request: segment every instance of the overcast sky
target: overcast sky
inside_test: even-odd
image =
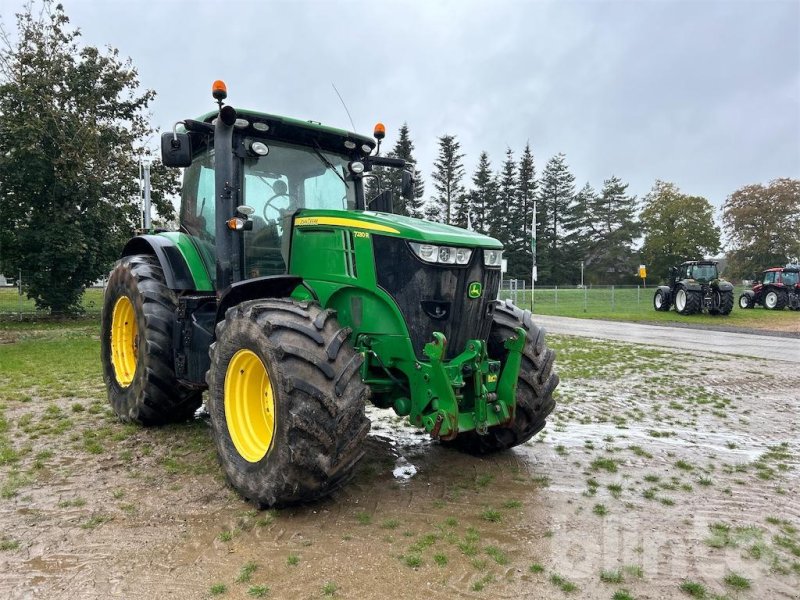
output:
[[[139,68],[142,85],[158,91],[152,107],[154,125],[166,130],[179,118],[196,116],[213,108],[209,86],[217,77],[227,81],[230,104],[352,128],[330,82],[334,82],[348,105],[358,132],[369,133],[377,119],[386,123],[390,147],[400,124],[408,122],[429,196],[432,191],[429,175],[436,152],[436,138],[445,133],[458,135],[470,177],[480,150],[487,150],[497,170],[507,146],[517,155],[530,140],[539,173],[550,156],[563,151],[580,187],[587,181],[598,187],[613,173],[630,183],[630,190],[641,197],[657,178],[675,182],[686,192],[704,196],[717,206],[737,187],[778,177],[800,177],[800,1],[769,2],[605,1],[565,2],[439,2],[429,1],[311,2],[113,1],[63,0],[64,8],[88,45],[114,45]],[[2,20],[8,28],[22,2],[2,0]]]

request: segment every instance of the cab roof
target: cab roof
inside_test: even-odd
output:
[[[237,130],[253,135],[264,136],[274,139],[310,145],[315,141],[327,149],[347,154],[367,155],[374,149],[376,142],[373,138],[344,130],[324,125],[314,121],[308,121],[245,109],[237,109]],[[198,120],[210,123],[218,116],[218,111],[212,111],[201,116]],[[265,131],[262,126],[268,127]]]

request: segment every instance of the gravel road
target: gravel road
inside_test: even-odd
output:
[[[709,351],[726,354],[800,363],[800,339],[750,334],[640,324],[636,323],[573,318],[542,315],[534,315],[534,322],[544,326],[549,333],[596,338],[666,347],[676,349]]]

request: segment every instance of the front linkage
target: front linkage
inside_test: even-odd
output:
[[[410,397],[402,396],[394,399],[393,406],[398,415],[407,416],[412,425],[425,428],[434,439],[453,440],[461,432],[474,430],[479,434],[485,434],[490,427],[510,423],[515,418],[517,383],[527,334],[523,328],[516,328],[516,335],[506,340],[504,345],[508,353],[504,362],[488,358],[486,341],[468,340],[465,350],[448,362],[444,361],[447,340],[442,333],[433,332],[433,341],[426,344],[423,351],[429,362],[414,361],[411,369],[403,369],[401,364],[394,365],[409,373]],[[374,371],[370,372],[375,365],[385,368],[379,356],[368,346],[356,347],[365,358],[362,368],[362,379],[375,390],[387,384],[386,380],[374,378]]]

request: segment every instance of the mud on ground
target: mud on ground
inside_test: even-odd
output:
[[[278,511],[256,511],[227,488],[216,463],[208,425],[203,417],[184,425],[149,430],[120,424],[107,409],[95,367],[67,369],[32,382],[22,366],[9,376],[0,369],[0,573],[0,598],[453,598],[677,598],[681,597],[800,598],[800,510],[798,472],[800,390],[795,375],[762,360],[671,352],[576,338],[551,337],[562,380],[557,411],[542,434],[514,451],[487,458],[467,457],[426,440],[387,411],[369,410],[374,426],[354,482],[324,502]],[[33,373],[42,370],[35,353],[27,358]],[[90,352],[97,334],[84,333]]]

